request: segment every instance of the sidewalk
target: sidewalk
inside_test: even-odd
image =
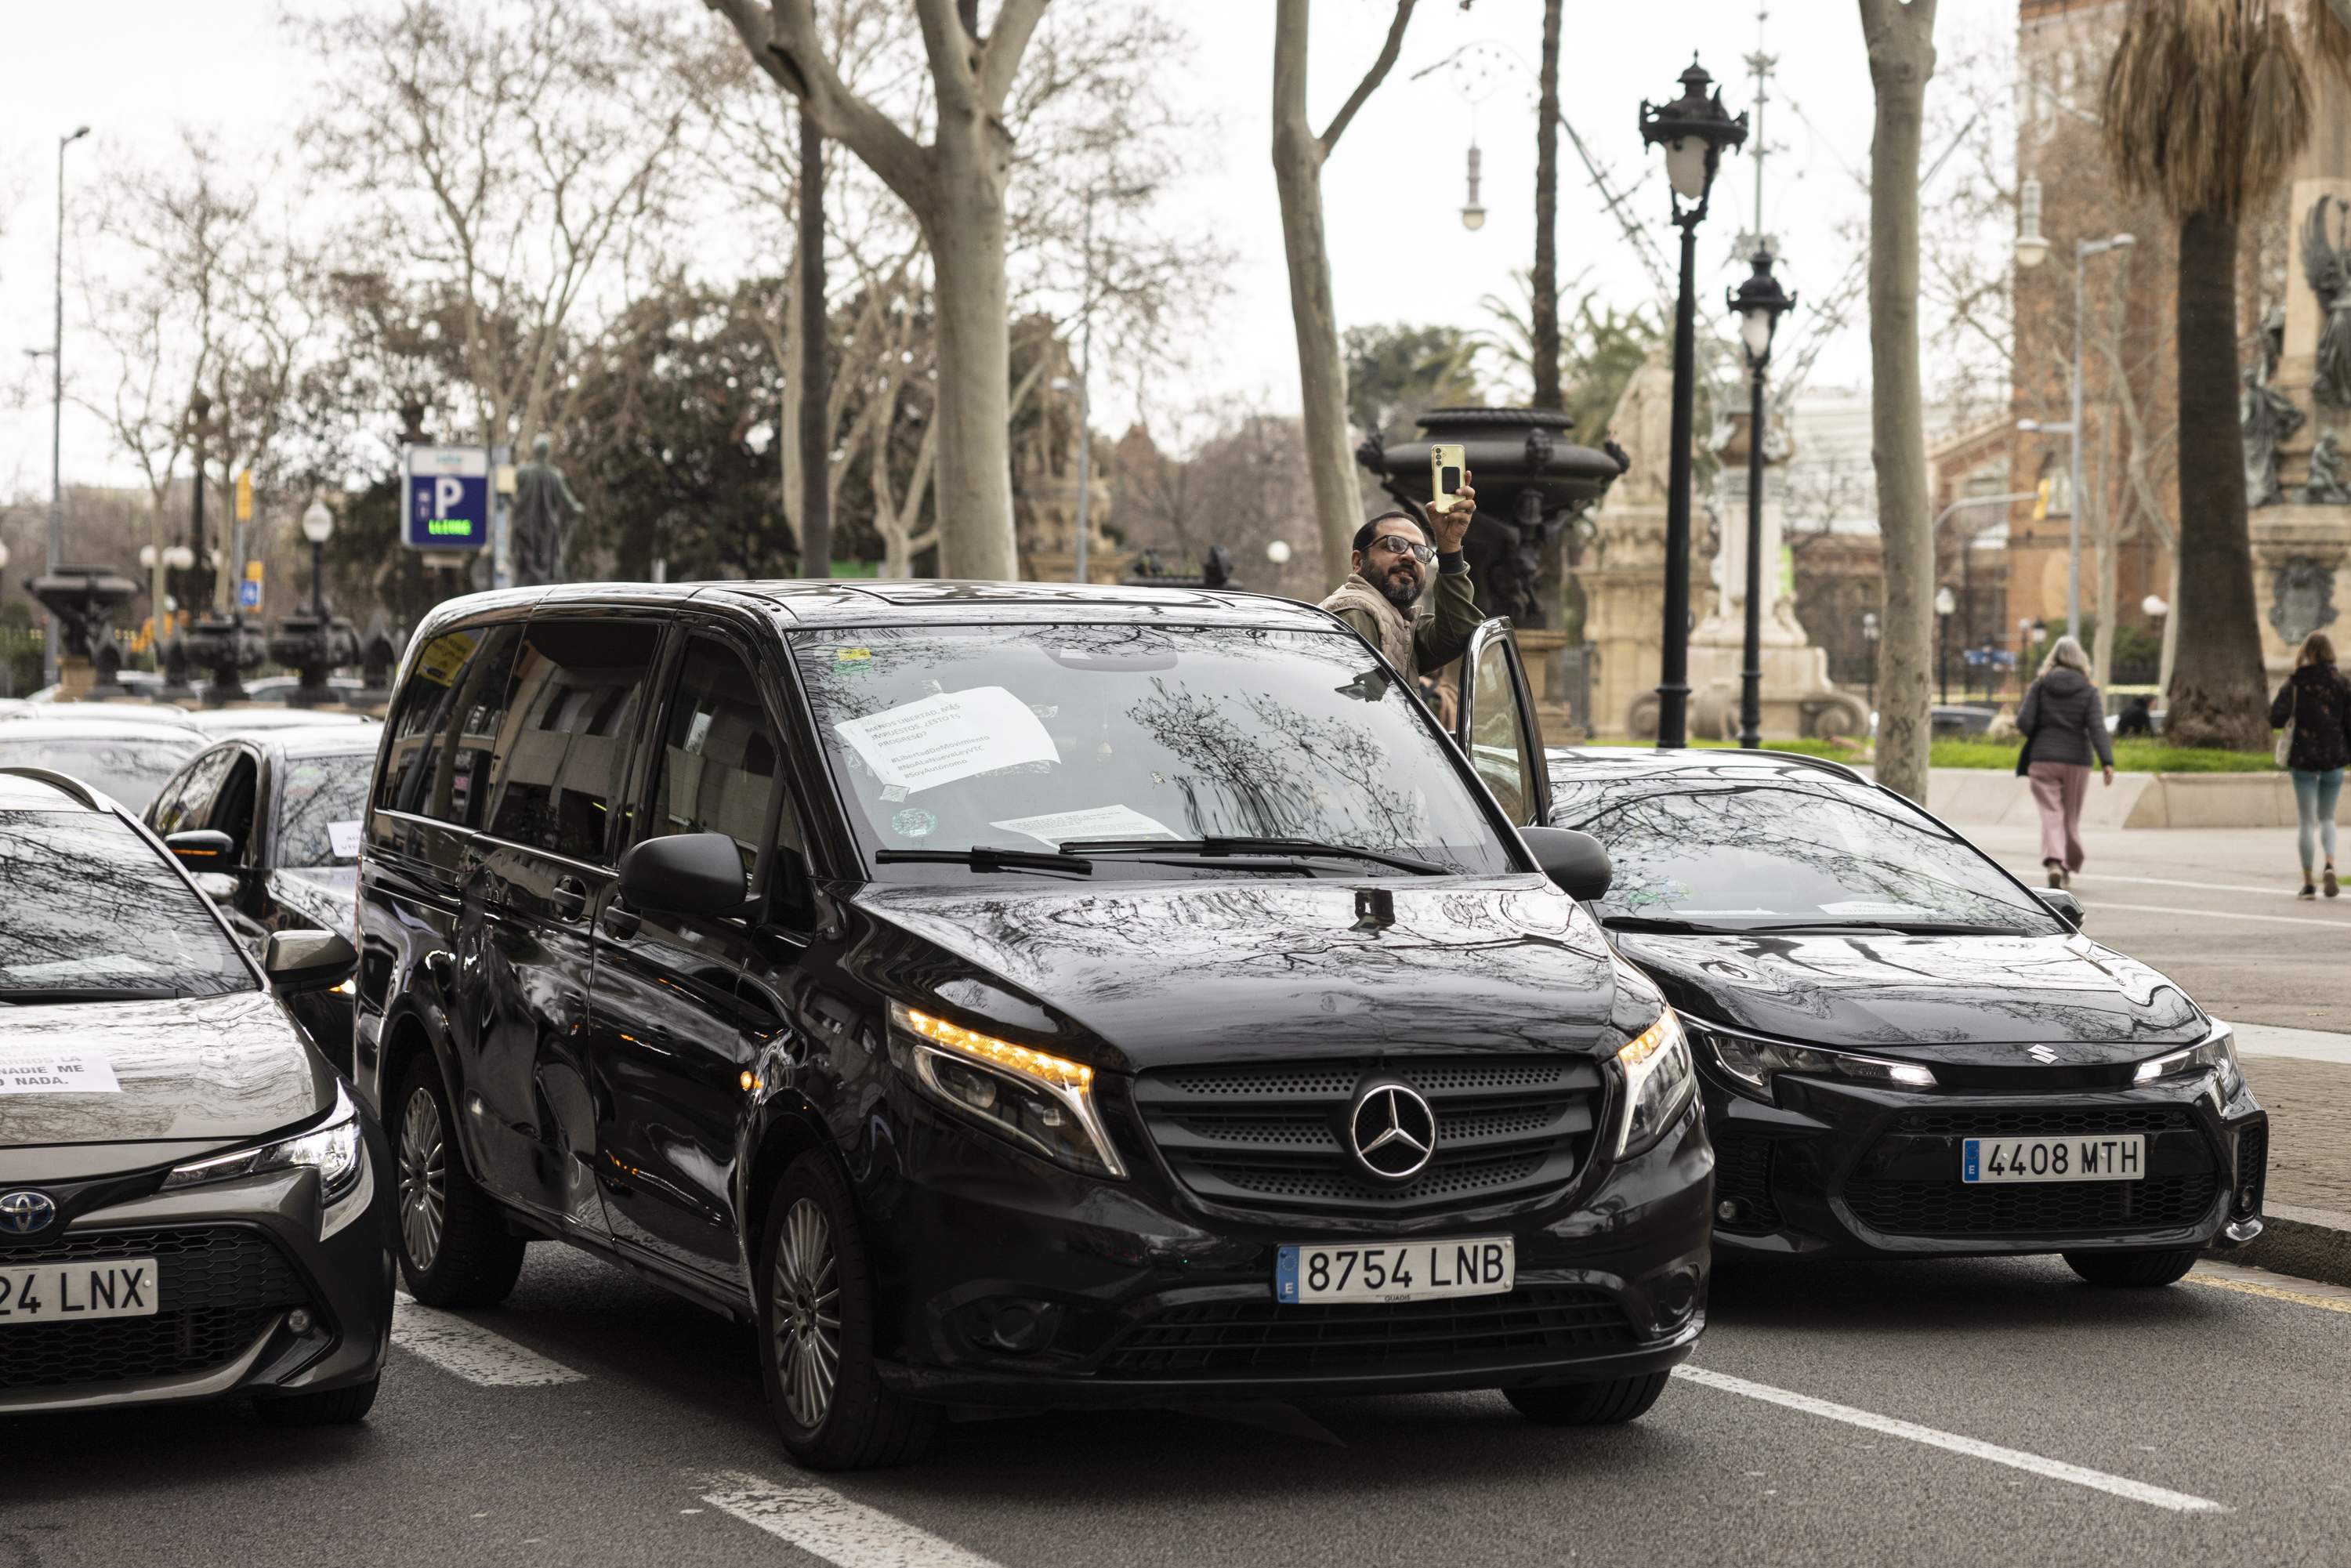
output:
[[[2340,1285],[2351,1285],[2351,1035],[2240,1023],[2236,1028],[2239,1052],[2249,1084],[2271,1116],[2264,1235],[2253,1244],[2220,1255],[2229,1260]]]

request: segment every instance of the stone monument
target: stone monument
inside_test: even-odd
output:
[[[531,462],[517,467],[512,514],[510,554],[511,582],[516,586],[545,586],[564,581],[564,558],[570,533],[585,508],[569,489],[563,472],[550,462],[551,439],[543,432],[534,438]]]
[[[1607,436],[1629,455],[1629,466],[1594,515],[1596,532],[1580,575],[1586,599],[1585,637],[1596,649],[1598,667],[1592,701],[1594,732],[1648,739],[1656,734],[1656,687],[1661,664],[1667,482],[1671,441],[1672,377],[1668,350],[1660,347],[1630,379],[1608,425]]]

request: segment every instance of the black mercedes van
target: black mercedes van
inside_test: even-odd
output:
[[[1546,788],[1505,622],[1489,622],[1468,657],[1489,727],[1512,713],[1516,744],[1457,747],[1373,650],[1319,609],[1234,593],[1043,585],[812,583],[586,586],[475,595],[444,604],[413,636],[375,767],[359,873],[355,1075],[396,1145],[402,1270],[421,1301],[486,1305],[511,1290],[528,1239],[566,1240],[758,1329],[765,1387],[789,1450],[810,1467],[904,1460],[951,1406],[1071,1406],[1495,1387],[1538,1421],[1618,1423],[1646,1410],[1703,1324],[1712,1166],[1678,1019],[1575,902],[1605,892],[1606,857],[1585,835],[1534,827]]]

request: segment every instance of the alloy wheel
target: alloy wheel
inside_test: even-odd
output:
[[[840,1364],[841,1329],[837,1260],[830,1226],[820,1207],[804,1197],[793,1204],[778,1240],[772,1285],[773,1332],[779,1379],[789,1416],[805,1431],[822,1425],[832,1400]]]
[[[412,1093],[402,1118],[399,1152],[399,1198],[402,1236],[409,1261],[419,1270],[430,1270],[437,1258],[444,1233],[446,1210],[445,1145],[441,1115],[430,1090],[420,1084]]]

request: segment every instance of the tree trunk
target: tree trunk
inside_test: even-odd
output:
[[[925,221],[937,294],[937,394],[938,451],[935,481],[941,577],[1010,580],[1019,577],[1010,488],[1008,305],[1005,262],[1005,160],[986,148],[988,126],[941,123],[937,146],[941,164],[935,208]]]
[[[1877,781],[1924,805],[1928,798],[1934,631],[1934,550],[1931,532],[1918,344],[1917,304],[1919,267],[1918,194],[1924,92],[1935,63],[1932,33],[1937,0],[1859,0],[1876,105],[1871,162],[1871,222],[1868,274],[1873,369],[1872,443],[1883,553],[1884,597],[1877,700],[1881,716],[1876,750]]]
[[[797,266],[799,356],[793,373],[799,389],[797,430],[789,436],[799,448],[800,490],[798,497],[801,577],[831,578],[831,455],[834,434],[830,418],[829,338],[825,279],[823,135],[804,107],[800,110]]]
[[[2180,224],[2178,299],[2179,545],[2178,594],[2172,610],[2179,647],[2170,686],[2165,737],[2176,745],[2262,750],[2270,745],[2265,671],[2262,657],[2243,480],[2243,449],[2237,406],[2236,264],[2239,225],[2231,214],[2210,210],[2189,214]]]
[[[1533,357],[1533,405],[1540,409],[1562,410],[1556,247],[1557,148],[1559,110],[1558,68],[1563,0],[1545,0],[1541,43],[1535,203],[1535,255],[1531,282],[1531,322]]]
[[[1280,0],[1276,24],[1272,159],[1276,180],[1300,373],[1303,440],[1326,580],[1334,585],[1346,576],[1361,507],[1349,441],[1345,373],[1336,323],[1319,177],[1325,154],[1308,120],[1305,99],[1307,0]]]

